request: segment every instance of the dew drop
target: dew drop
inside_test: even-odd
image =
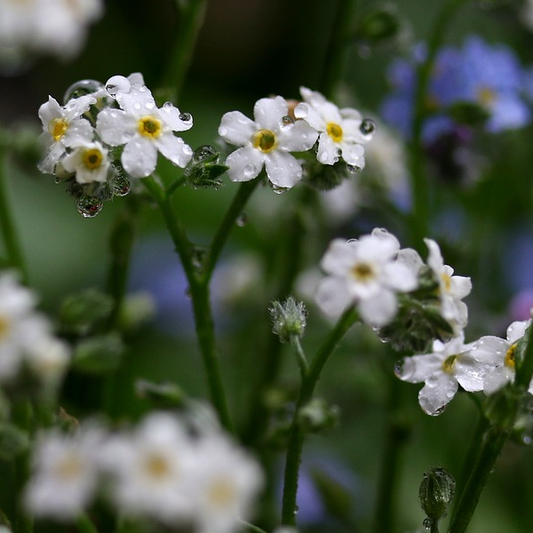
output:
[[[286,115],[282,117],[280,121],[280,125],[282,130],[287,130],[291,128],[294,124],[294,119],[288,115]]]
[[[435,388],[438,384],[438,378],[435,376],[430,376],[425,382],[427,387],[431,388]]]
[[[93,218],[100,213],[103,207],[103,202],[95,197],[85,196],[83,195],[77,198],[76,204],[76,208],[79,213],[85,218]]]
[[[308,116],[309,111],[308,107],[305,103],[301,103],[296,106],[294,110],[294,114],[297,119],[302,119]]]
[[[61,178],[56,176],[54,179],[54,182],[57,184],[59,184],[63,181],[62,180]]]
[[[375,124],[373,120],[369,119],[364,119],[361,124],[360,126],[360,130],[363,135],[371,135],[375,130]]]
[[[90,79],[84,79],[86,80],[81,80],[69,86],[66,91],[63,100],[66,105],[71,99],[80,97],[84,95],[96,93],[104,89],[104,87],[102,83],[96,80]]]
[[[247,224],[248,218],[246,214],[247,213],[242,213],[237,217],[236,221],[236,225],[239,227],[243,227]]]
[[[323,163],[324,165],[327,162],[328,158],[328,154],[326,152],[322,152],[319,157],[319,162]]]
[[[192,123],[193,119],[192,115],[189,113],[180,113],[179,115],[179,119],[183,122],[187,124]]]
[[[131,184],[128,178],[125,175],[121,174],[115,176],[112,181],[112,185],[113,193],[116,196],[123,197],[127,195],[131,190]]]
[[[226,136],[228,132],[227,128],[222,127],[220,128],[219,128],[218,132],[220,136],[224,137]]]
[[[257,168],[255,164],[250,163],[250,164],[245,165],[244,169],[243,170],[244,176],[247,178],[252,178],[256,176],[257,174]]]
[[[428,517],[426,518],[425,518],[423,522],[423,526],[428,530],[431,529],[433,521]]]
[[[355,175],[361,172],[362,168],[356,165],[354,165],[346,164],[346,169],[349,174]]]
[[[118,93],[129,93],[131,88],[131,84],[129,80],[125,77],[120,75],[115,75],[108,79],[105,86],[105,89],[109,95],[114,99]]]
[[[277,185],[273,185],[272,188],[273,192],[279,195],[284,193],[288,191],[289,189],[290,188],[275,186]]]
[[[142,105],[138,102],[136,102],[133,107],[137,110],[141,110],[142,109]]]

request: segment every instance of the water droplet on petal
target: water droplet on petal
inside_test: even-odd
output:
[[[360,126],[360,130],[363,135],[371,135],[375,130],[375,124],[373,120],[369,119],[364,119],[361,124]]]
[[[273,185],[272,188],[273,192],[277,194],[282,194],[288,191],[290,188],[275,186],[277,185]]]
[[[325,164],[328,160],[328,154],[326,152],[322,152],[318,158],[319,162]]]
[[[306,118],[309,112],[308,106],[304,103],[300,103],[295,107],[294,111],[294,115],[297,119],[301,119]]]
[[[228,131],[227,128],[221,127],[218,131],[219,135],[223,137],[227,135]]]
[[[286,115],[282,117],[280,121],[280,125],[281,129],[285,131],[291,128],[294,124],[294,119],[288,115]]]
[[[131,190],[131,185],[130,181],[126,176],[122,174],[123,175],[117,175],[113,178],[112,183],[113,194],[116,196],[123,197],[127,195]]]
[[[361,172],[362,168],[356,165],[354,165],[346,164],[346,168],[347,172],[353,175],[355,175]]]
[[[433,521],[428,517],[426,518],[425,518],[423,522],[423,526],[428,530],[431,529]]]
[[[76,208],[79,213],[85,218],[94,218],[102,210],[103,206],[103,202],[96,197],[84,196],[83,195],[77,198],[76,204]]]
[[[192,124],[193,120],[193,118],[191,114],[189,113],[180,113],[179,115],[179,119],[186,124]]]
[[[256,176],[257,174],[257,168],[255,164],[246,164],[243,170],[244,176],[247,178],[251,178]]]
[[[142,105],[138,102],[136,102],[133,107],[137,110],[141,110],[142,109]]]
[[[104,87],[102,83],[96,80],[88,79],[84,80],[81,80],[69,86],[66,91],[63,100],[66,105],[71,99],[80,97],[84,95],[96,93],[104,89]]]
[[[118,93],[129,93],[131,88],[131,84],[129,80],[125,77],[120,75],[116,75],[108,79],[104,88],[111,97],[115,98]]]

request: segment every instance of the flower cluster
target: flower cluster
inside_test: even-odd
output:
[[[67,93],[67,102],[63,107],[52,97],[38,109],[43,126],[42,141],[46,148],[46,154],[39,167],[42,172],[54,174],[59,181],[64,180],[68,182],[70,193],[76,196],[78,210],[84,217],[94,217],[101,209],[104,201],[115,195],[122,196],[128,193],[131,186],[130,179],[150,176],[156,169],[158,152],[178,166],[184,168],[193,156],[193,150],[179,137],[173,134],[191,129],[193,122],[192,115],[182,113],[169,102],[158,108],[151,92],[146,86],[141,74],[136,73],[128,77],[114,76],[108,80],[105,86],[97,82],[87,81],[77,82]]]
[[[351,173],[357,172],[364,167],[364,144],[371,140],[374,130],[373,121],[363,118],[357,110],[350,108],[339,108],[318,92],[301,87],[302,102],[289,102],[280,96],[258,100],[254,107],[254,121],[238,111],[227,112],[222,118],[218,133],[224,141],[239,148],[228,156],[226,162],[231,181],[246,181],[256,178],[264,167],[268,178],[275,190],[282,191],[292,187],[315,171],[305,159],[303,152],[312,151],[318,164],[332,167],[339,163]]]
[[[334,239],[330,245],[321,262],[321,267],[327,276],[319,283],[316,294],[316,300],[320,308],[329,316],[337,316],[351,306],[356,306],[363,321],[374,327],[382,339],[389,341],[394,348],[399,351],[425,348],[429,338],[445,339],[459,335],[467,322],[467,308],[462,299],[469,294],[471,287],[469,278],[453,275],[453,268],[444,264],[438,243],[426,238],[429,253],[426,265],[415,250],[408,248],[401,249],[397,238],[384,229],[379,228],[357,240]]]
[[[103,10],[103,2],[99,0],[77,0],[73,1],[59,0],[35,0],[22,2],[11,0],[0,0],[0,61],[8,64],[17,62],[27,53],[52,54],[62,58],[68,58],[78,53],[85,40],[88,25],[100,17]]]
[[[439,415],[454,397],[460,386],[467,392],[483,392],[488,395],[493,394],[514,381],[515,373],[516,354],[523,346],[524,336],[531,321],[515,321],[508,327],[506,339],[493,336],[485,336],[474,342],[465,344],[463,333],[446,343],[435,341],[432,352],[405,358],[397,365],[396,374],[402,380],[414,383],[424,382],[424,386],[419,393],[419,402],[423,410],[430,415]],[[533,381],[528,388],[529,393],[533,395]]]
[[[525,79],[524,71],[512,51],[503,45],[489,45],[477,37],[472,37],[467,40],[462,48],[444,47],[439,50],[431,75],[425,103],[427,117],[423,126],[423,139],[429,145],[445,134],[449,134],[466,124],[484,121],[486,130],[493,133],[523,127],[530,122],[530,112],[523,98]],[[407,139],[411,136],[417,65],[423,58],[424,54],[419,52],[414,61],[400,59],[391,64],[390,77],[394,91],[385,101],[382,110],[382,114],[386,121],[399,129]]]
[[[44,387],[54,387],[58,385],[70,360],[70,352],[66,345],[53,335],[51,322],[45,316],[36,310],[36,299],[33,293],[18,282],[15,276],[9,273],[0,275],[0,383],[7,391],[22,392],[21,381],[30,380],[33,385],[32,390],[36,381]]]
[[[35,451],[33,472],[26,491],[26,505],[34,515],[62,521],[72,520],[92,503],[101,488],[108,502],[129,518],[154,520],[170,527],[182,527],[201,533],[231,533],[239,520],[248,518],[252,504],[262,485],[262,474],[256,462],[218,430],[195,427],[193,432],[173,414],[162,412],[152,412],[132,431],[110,432],[98,425],[85,424],[74,434],[69,435],[52,432],[43,435]]]

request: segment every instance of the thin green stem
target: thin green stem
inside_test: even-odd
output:
[[[374,533],[388,533],[394,529],[396,502],[400,476],[401,458],[410,430],[405,411],[405,403],[403,399],[402,389],[404,385],[393,375],[389,374],[389,395],[387,405],[388,420],[386,429],[385,444],[381,461],[381,466],[374,517]]]
[[[216,233],[213,238],[204,268],[203,273],[204,280],[209,280],[213,273],[215,267],[222,251],[228,239],[230,234],[235,226],[237,220],[242,213],[245,206],[250,197],[260,181],[258,178],[241,184]]]
[[[187,73],[190,66],[193,52],[200,29],[203,23],[207,0],[174,0],[177,12],[178,22],[172,55],[168,64],[167,71],[165,75],[164,85],[170,90],[170,99],[176,103],[181,95]]]
[[[209,280],[202,273],[202,268],[195,268],[193,261],[194,248],[188,239],[184,230],[172,207],[170,200],[161,186],[151,177],[144,180],[145,185],[159,206],[167,228],[179,255],[189,284],[189,290],[192,301],[198,340],[204,364],[211,401],[219,416],[221,424],[230,431],[232,426],[218,358],[215,348],[215,341],[214,326],[210,301]]]
[[[482,443],[482,448],[477,461],[473,467],[469,479],[455,508],[451,521],[449,533],[465,533],[477,506],[480,496],[493,469],[495,463],[509,435],[509,429],[491,427],[485,434]]]
[[[11,205],[8,195],[6,155],[4,147],[0,146],[0,229],[8,257],[9,264],[18,271],[21,277],[21,282],[28,283],[28,276],[13,217]]]
[[[357,0],[338,0],[337,7],[326,55],[327,59],[324,63],[324,70],[322,74],[322,79],[319,87],[323,94],[328,98],[332,98],[341,80],[342,80],[348,53],[349,38],[353,27],[353,19],[357,4]]]
[[[301,379],[304,380],[307,374],[308,370],[308,363],[299,338],[298,336],[291,336],[291,344],[295,350],[300,371]]]
[[[426,99],[431,75],[438,50],[458,8],[469,0],[448,0],[443,6],[437,17],[429,39],[426,59],[419,66],[417,74],[417,81],[415,89],[414,111],[411,142],[410,143],[410,171],[413,206],[411,217],[411,230],[413,245],[419,250],[423,248],[423,238],[429,235],[429,217],[431,210],[431,203],[430,188],[424,163],[424,150],[422,137],[424,121],[427,116]]]
[[[335,348],[346,333],[358,318],[358,314],[354,308],[349,308],[341,317],[322,345],[310,364],[308,372],[302,381],[289,436],[285,466],[282,502],[282,523],[285,525],[296,526],[296,507],[299,472],[304,441],[306,432],[299,419],[300,411],[311,399],[324,367]]]

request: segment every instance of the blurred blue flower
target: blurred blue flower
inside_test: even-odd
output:
[[[424,103],[428,114],[423,126],[423,139],[426,144],[431,144],[443,135],[451,133],[458,127],[464,127],[453,120],[449,113],[451,107],[460,103],[475,104],[489,114],[485,126],[486,130],[493,133],[525,126],[530,120],[530,112],[523,98],[527,83],[526,75],[513,52],[504,45],[489,45],[480,38],[473,36],[468,38],[462,48],[444,47],[437,54]],[[425,55],[418,47],[414,59],[398,59],[391,64],[389,71],[389,78],[393,91],[385,100],[382,106],[382,115],[386,121],[396,128],[407,138],[411,137],[416,78],[416,70]]]

